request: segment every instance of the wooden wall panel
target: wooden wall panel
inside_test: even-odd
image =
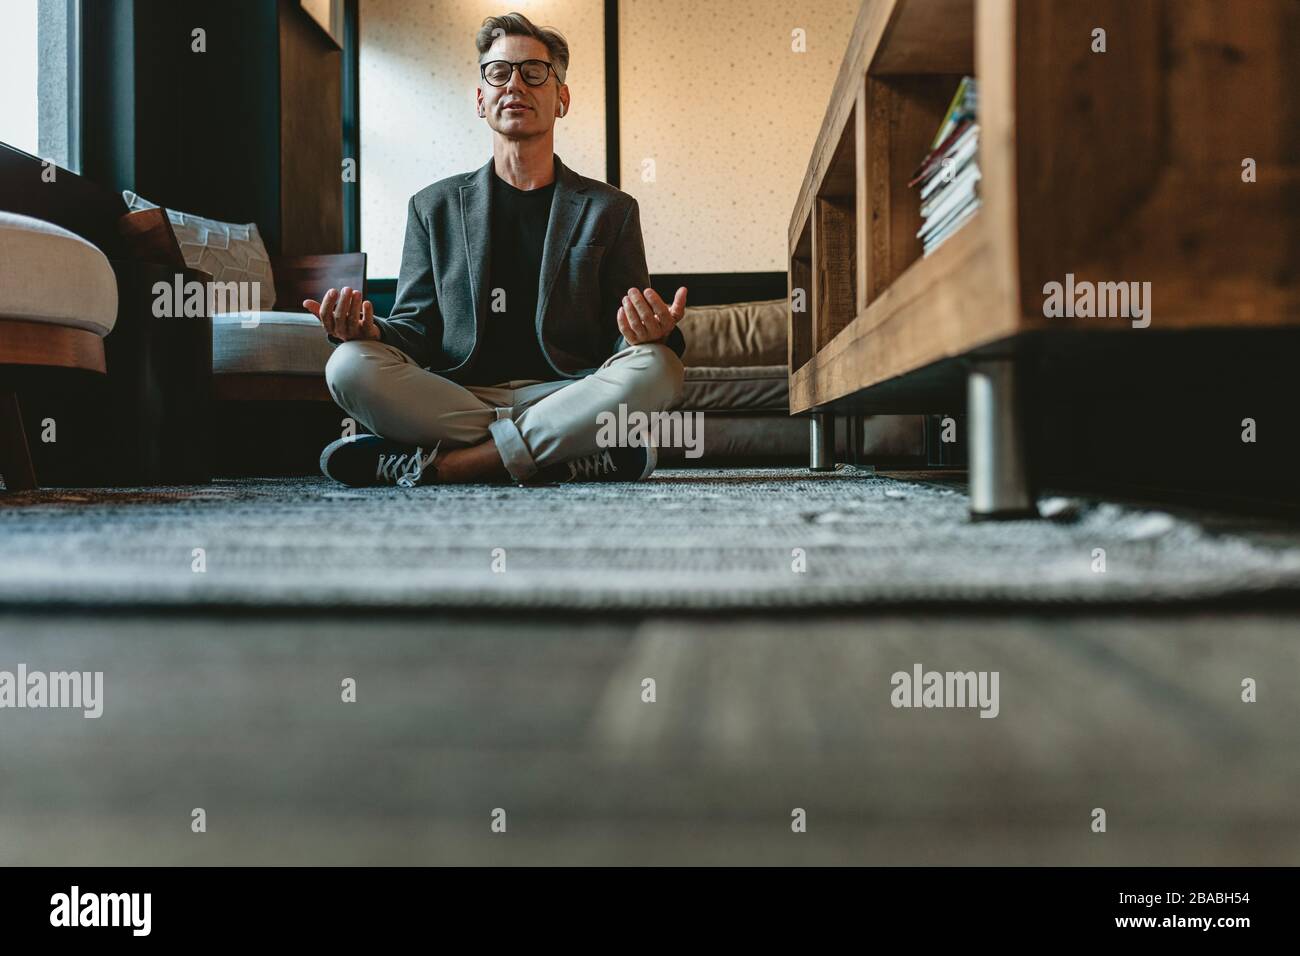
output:
[[[236,0],[217,4],[193,0],[136,0],[132,8],[130,56],[134,57],[129,91],[132,108],[125,111],[117,101],[112,116],[99,118],[123,159],[110,178],[99,179],[99,169],[87,165],[87,175],[112,188],[134,190],[150,201],[174,209],[233,223],[256,222],[269,250],[276,251],[279,239],[280,209],[277,7],[261,0]],[[193,30],[203,29],[204,49],[194,50]],[[85,85],[94,88],[102,69],[86,76]]]
[[[343,250],[343,199],[342,172],[343,132],[341,106],[342,53],[294,0],[279,0],[280,104],[281,255],[320,254]]]

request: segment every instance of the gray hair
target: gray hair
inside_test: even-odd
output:
[[[536,27],[524,14],[513,12],[502,16],[493,16],[485,19],[476,36],[476,44],[481,63],[494,42],[501,36],[528,36],[540,41],[546,46],[559,84],[564,83],[569,62],[569,46],[567,40],[553,27]]]

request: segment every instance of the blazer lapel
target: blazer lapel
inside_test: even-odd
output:
[[[471,361],[478,342],[482,341],[489,293],[490,270],[491,180],[494,158],[489,161],[468,177],[468,181],[459,187],[462,222],[462,238],[466,254],[476,326],[474,345],[467,363]]]
[[[544,327],[551,293],[560,268],[567,261],[574,231],[589,201],[582,183],[555,155],[555,187],[544,245],[539,278],[538,303],[535,325],[540,333]]]

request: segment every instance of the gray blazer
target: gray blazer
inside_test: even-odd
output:
[[[475,381],[472,365],[489,313],[490,211],[492,159],[476,171],[444,178],[411,197],[396,299],[390,317],[378,321],[382,341],[402,350],[422,366],[464,384],[490,384]],[[541,264],[536,325],[544,353],[560,378],[576,378],[591,373],[611,355],[628,346],[617,329],[616,314],[629,287],[648,288],[649,278],[636,200],[616,188],[570,171],[555,155],[555,186]],[[675,328],[665,343],[680,356],[686,345],[680,330]]]

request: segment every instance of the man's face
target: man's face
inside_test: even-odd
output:
[[[567,86],[561,87],[553,70],[542,86],[529,86],[516,67],[506,85],[495,88],[480,76],[477,97],[479,108],[484,112],[486,121],[494,131],[512,139],[527,138],[544,134],[553,127],[560,105],[567,113],[568,97]],[[498,60],[517,62],[529,59],[551,61],[546,45],[532,37],[502,36],[495,41],[487,54],[481,58],[480,63]]]

